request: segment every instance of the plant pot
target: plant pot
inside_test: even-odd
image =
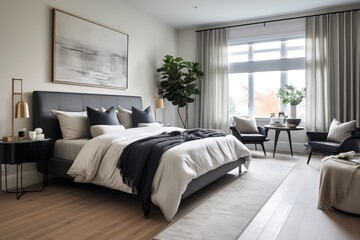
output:
[[[296,107],[298,106],[294,105],[290,105],[290,118],[294,118],[295,119],[297,114],[297,110]]]

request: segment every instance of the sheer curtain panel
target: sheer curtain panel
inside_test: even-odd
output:
[[[197,33],[197,38],[198,60],[201,65],[204,72],[204,79],[199,83],[200,85],[201,92],[196,105],[197,121],[199,127],[203,128],[207,128],[228,130],[228,32],[226,28],[222,29],[210,30],[202,31]]]
[[[353,120],[357,120],[357,126],[360,126],[360,11],[352,11],[348,12],[309,17],[306,20],[306,53],[307,97],[307,131],[327,131],[333,118],[343,122]]]

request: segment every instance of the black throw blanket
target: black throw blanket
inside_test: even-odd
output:
[[[141,139],[132,143],[125,147],[119,160],[117,167],[120,168],[120,172],[122,176],[123,182],[132,188],[133,193],[137,194],[142,199],[145,218],[148,217],[151,209],[151,191],[153,179],[157,170],[161,156],[167,150],[184,142],[210,137],[215,137],[226,136],[223,132],[215,130],[205,129],[192,129],[181,132],[179,131],[175,131],[168,133],[165,132],[161,134]]]

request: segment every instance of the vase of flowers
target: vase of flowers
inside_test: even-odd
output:
[[[306,95],[306,89],[304,88],[298,89],[291,85],[286,85],[278,90],[277,95],[280,99],[283,105],[284,104],[290,104],[290,118],[292,119],[296,119],[296,106],[301,103],[301,102]]]

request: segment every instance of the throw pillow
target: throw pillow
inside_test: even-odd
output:
[[[83,112],[71,112],[55,110],[52,110],[52,113],[58,118],[61,131],[63,138],[63,139],[68,140],[87,138],[89,137],[89,128],[87,116],[85,111]]]
[[[327,142],[328,141],[339,143],[342,142],[345,138],[351,135],[351,134],[355,129],[356,124],[356,120],[351,121],[343,123],[340,122],[335,119],[334,118],[330,126],[327,138]]]
[[[143,111],[134,107],[132,107],[132,121],[133,127],[137,127],[139,123],[153,123],[155,122],[154,117],[151,110],[151,107],[149,106]]]
[[[120,106],[119,105],[117,109],[118,111],[117,116],[120,123],[122,125],[126,128],[131,128],[132,126],[132,111],[125,109]]]
[[[256,121],[254,117],[249,118],[239,117],[233,116],[236,126],[236,127],[240,132],[241,133],[258,133],[258,131]]]
[[[87,107],[87,112],[89,124],[90,126],[97,125],[119,125],[119,124],[114,107],[112,107],[105,111],[106,112],[99,111],[90,107]]]

